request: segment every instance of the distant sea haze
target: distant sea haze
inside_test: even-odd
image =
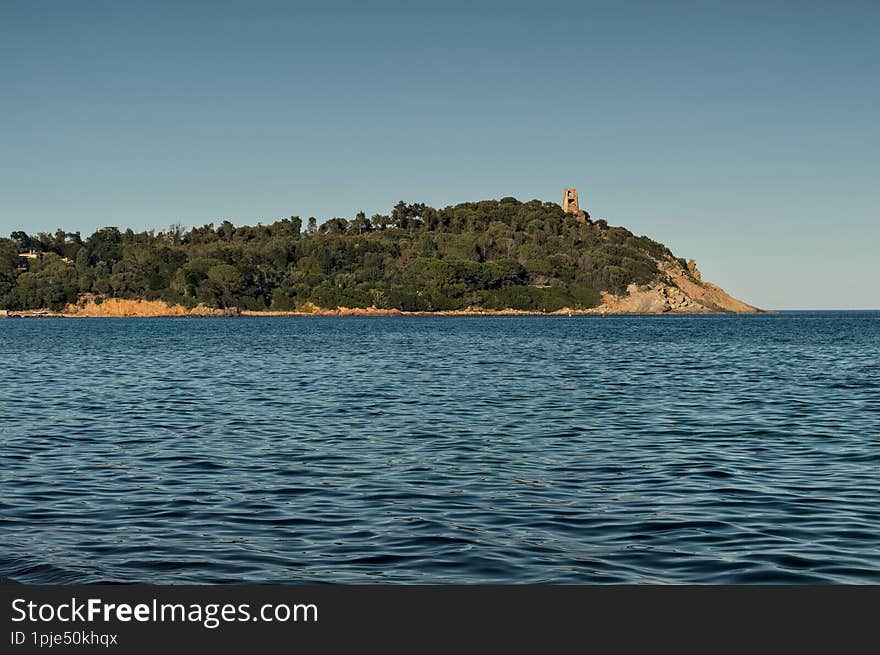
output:
[[[147,582],[152,583],[880,583],[880,367],[880,312],[787,312],[763,315],[618,317],[419,317],[0,320],[0,354],[5,382],[0,387],[0,523],[0,576],[27,583]]]

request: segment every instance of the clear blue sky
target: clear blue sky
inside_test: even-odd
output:
[[[576,186],[589,213],[665,242],[677,255],[696,258],[704,276],[747,302],[770,308],[880,308],[880,2],[356,2],[170,2],[1,0],[0,5],[0,232],[79,230],[85,235],[105,224],[142,229],[232,220],[236,224],[270,221],[282,216],[351,217],[359,210],[387,213],[399,199],[441,206],[467,200],[510,196],[560,201],[563,186]]]

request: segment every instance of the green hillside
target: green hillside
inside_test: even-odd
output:
[[[601,221],[579,221],[555,203],[506,199],[470,202],[439,209],[420,204],[397,203],[389,215],[357,215],[354,219],[332,218],[319,226],[313,217],[304,225],[298,216],[264,225],[234,227],[228,220],[186,231],[176,226],[161,232],[135,232],[107,226],[86,238],[71,232],[29,234],[19,231],[0,241],[0,308],[13,310],[43,308],[60,309],[88,292],[97,296],[168,301],[191,307],[199,303],[222,308],[292,310],[309,302],[321,307],[374,307],[418,311],[454,310],[472,306],[550,311],[563,307],[584,308],[599,305],[601,291],[622,294],[630,283],[645,284],[661,275],[655,260],[673,258],[664,245]],[[33,250],[37,255],[26,259],[19,254]]]

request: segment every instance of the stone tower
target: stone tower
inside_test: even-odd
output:
[[[580,213],[577,189],[572,188],[564,188],[563,203],[562,207],[565,213],[578,214]]]
[[[580,209],[577,190],[573,188],[565,188],[563,196],[563,202],[562,206],[565,213],[573,215],[579,222],[584,222],[589,218],[589,214]]]

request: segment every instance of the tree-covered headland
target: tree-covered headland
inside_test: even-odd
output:
[[[254,310],[293,310],[310,304],[324,308],[371,307],[417,311],[453,310],[468,307],[553,311],[563,307],[586,308],[599,305],[601,290],[621,295],[630,283],[645,284],[661,275],[655,261],[673,257],[664,245],[601,220],[578,220],[555,203],[532,200],[524,203],[509,197],[435,209],[424,204],[399,202],[388,215],[359,213],[353,219],[333,218],[320,225],[312,217],[304,224],[295,216],[264,225],[236,227],[227,221],[186,230],[176,225],[164,231],[135,232],[108,226],[83,239],[77,231],[30,234],[18,230],[0,241],[0,308],[12,310],[46,308],[58,310],[88,294],[103,298],[161,300],[190,307],[201,303],[212,307]]]

